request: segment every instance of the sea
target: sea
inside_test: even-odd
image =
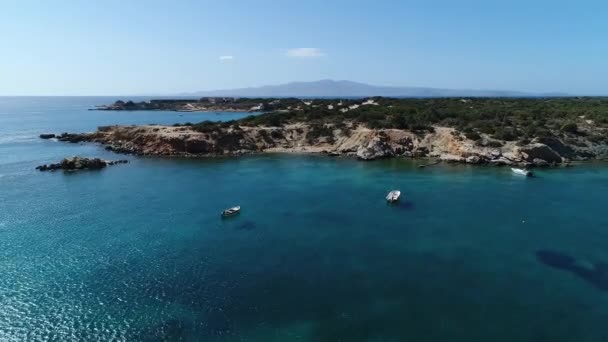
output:
[[[128,156],[114,154],[93,143],[73,144],[37,138],[40,133],[85,132],[110,124],[166,124],[237,119],[250,113],[189,113],[154,111],[115,112],[87,110],[120,99],[108,97],[0,97],[0,341],[427,341],[578,341],[608,341],[608,164],[599,162],[578,164],[573,167],[537,170],[535,178],[520,177],[507,168],[442,164],[419,169],[420,161],[397,159],[362,162],[352,159],[310,155],[267,154],[238,157],[190,159]],[[34,167],[74,155],[110,159],[127,159],[131,162],[96,171],[69,172],[39,172]],[[242,207],[241,213],[225,220],[220,217],[221,210],[237,205]],[[401,189],[402,199],[389,206],[384,197],[392,189]]]

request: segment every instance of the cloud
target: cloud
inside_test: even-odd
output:
[[[219,57],[220,62],[223,62],[232,61],[236,58],[234,56],[230,55],[224,55]]]
[[[321,49],[317,48],[294,48],[287,50],[287,51],[286,55],[290,57],[305,58],[312,58],[321,57],[325,55],[325,54]]]

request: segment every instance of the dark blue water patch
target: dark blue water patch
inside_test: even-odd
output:
[[[336,210],[323,210],[321,211],[316,211],[311,214],[311,218],[314,220],[318,220],[334,225],[348,226],[349,222],[349,213],[334,211]]]
[[[388,206],[397,208],[401,210],[409,211],[414,210],[415,206],[415,203],[412,201],[407,200],[403,200],[395,203],[389,203],[387,204]]]
[[[608,291],[608,263],[602,262],[595,262],[589,265],[583,265],[573,257],[565,253],[552,250],[540,250],[536,252],[537,259],[543,264],[553,268],[569,272],[584,280],[602,291]]]
[[[252,230],[256,228],[256,224],[253,221],[247,220],[246,221],[240,222],[236,225],[235,229],[240,230]]]

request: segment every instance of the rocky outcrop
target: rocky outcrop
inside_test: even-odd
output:
[[[360,146],[357,150],[356,155],[358,159],[363,160],[372,160],[380,158],[384,158],[389,157],[394,155],[394,152],[387,140],[386,136],[375,136],[366,146]]]
[[[56,135],[54,134],[41,134],[38,136],[42,139],[48,139],[55,138]]]
[[[64,158],[60,163],[47,164],[36,167],[37,170],[43,171],[47,171],[62,170],[69,171],[86,170],[84,169],[93,170],[97,170],[113,165],[125,163],[128,163],[128,160],[119,160],[113,161],[103,160],[99,158],[70,157],[72,158]]]
[[[540,143],[533,143],[526,146],[521,147],[519,150],[522,159],[527,162],[538,164],[542,164],[549,163],[547,164],[561,163],[563,160],[561,156],[547,145]]]
[[[64,133],[57,136],[57,140],[71,142],[96,142],[104,145],[106,149],[121,153],[141,155],[182,156],[189,157],[231,155],[264,152],[324,153],[333,156],[343,155],[356,157],[361,160],[371,160],[390,157],[434,158],[441,161],[474,164],[536,166],[550,166],[570,161],[608,156],[608,146],[588,141],[578,141],[576,146],[568,144],[568,139],[557,136],[543,140],[551,145],[544,144],[538,138],[527,144],[514,141],[497,141],[485,135],[480,140],[472,141],[451,127],[435,127],[434,132],[418,133],[396,129],[371,129],[361,126],[348,125],[347,129],[324,126],[322,136],[311,126],[301,123],[277,127],[223,126],[219,125],[202,130],[189,126],[159,126],[155,125],[133,126],[112,126],[100,127],[96,132],[79,134]]]
[[[62,134],[55,136],[59,142],[60,141],[74,143],[78,143],[80,142],[87,141],[86,137],[82,134],[62,133]]]

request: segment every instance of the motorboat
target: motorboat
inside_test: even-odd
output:
[[[534,176],[533,175],[532,171],[530,171],[526,169],[515,168],[511,168],[512,172],[516,174],[525,176],[530,177]]]
[[[386,197],[386,200],[391,203],[394,202],[396,202],[399,198],[401,194],[402,193],[398,190],[391,190]]]
[[[238,214],[240,212],[241,208],[240,206],[235,206],[222,211],[221,215],[222,217],[226,217]]]

